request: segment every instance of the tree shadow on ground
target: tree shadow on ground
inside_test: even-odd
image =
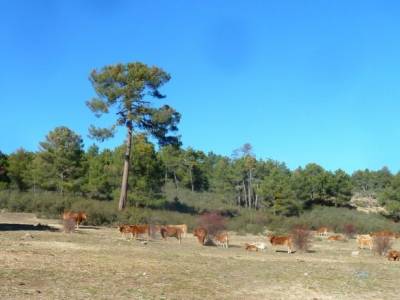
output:
[[[29,224],[24,224],[4,223],[0,223],[0,231],[45,231],[58,232],[59,230],[58,228],[47,225],[40,224],[40,223],[35,225]]]
[[[291,254],[287,252],[287,250],[275,250],[275,252],[282,253]],[[292,254],[297,252],[298,251],[294,251],[294,250],[290,253]]]

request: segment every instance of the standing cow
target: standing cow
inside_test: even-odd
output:
[[[206,239],[208,235],[208,233],[206,229],[202,227],[198,227],[194,229],[193,234],[198,240],[201,245],[204,245],[206,241]]]
[[[167,237],[175,237],[179,242],[180,245],[181,243],[183,233],[182,229],[174,227],[167,226],[163,226],[160,230],[160,234],[165,241]]]

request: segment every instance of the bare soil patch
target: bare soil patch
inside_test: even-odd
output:
[[[285,253],[283,248],[269,246],[265,252],[246,252],[243,247],[245,242],[265,241],[265,237],[232,235],[230,241],[234,247],[228,249],[201,246],[193,236],[184,237],[181,245],[174,239],[162,240],[158,237],[145,245],[140,241],[126,240],[114,228],[88,227],[84,226],[75,233],[68,234],[61,231],[33,230],[0,230],[0,299],[212,299],[397,299],[400,292],[400,262],[389,262],[386,258],[375,255],[370,250],[360,250],[358,257],[350,254],[358,249],[353,238],[346,242],[329,242],[325,239],[314,239],[310,252],[289,254]],[[0,224],[45,224],[60,228],[61,222],[57,220],[40,220],[29,214],[8,214],[0,213]],[[400,243],[398,239],[394,244],[394,249],[400,249]]]

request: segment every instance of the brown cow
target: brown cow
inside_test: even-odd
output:
[[[394,260],[392,261],[400,260],[400,251],[394,250],[390,250],[388,253],[387,258],[388,256],[388,260]]]
[[[256,251],[256,252],[258,251],[258,247],[254,244],[251,244],[245,243],[245,250],[248,251]]]
[[[182,229],[174,227],[166,226],[162,227],[161,226],[160,232],[163,239],[166,240],[167,237],[175,237],[179,240],[179,244],[181,244],[182,235],[183,233]]]
[[[208,233],[206,229],[202,227],[197,227],[199,228],[195,228],[193,232],[193,236],[197,237],[198,240],[201,245],[204,245],[207,237],[208,235]]]
[[[277,236],[269,234],[268,237],[270,242],[272,246],[279,245],[284,245],[287,247],[288,253],[292,253],[293,249],[292,242],[292,240],[290,236]]]
[[[120,232],[125,235],[126,234],[131,234],[132,239],[134,236],[136,241],[138,236],[140,234],[147,234],[147,241],[149,240],[150,236],[150,226],[146,224],[142,225],[122,225],[118,226]]]
[[[64,212],[63,215],[63,220],[74,220],[76,225],[76,228],[79,228],[79,226],[82,222],[87,220],[87,214],[84,212],[83,211],[75,212],[69,211],[71,212]]]
[[[344,241],[344,237],[340,235],[334,235],[327,238],[329,239],[327,240],[332,241]]]
[[[186,224],[180,224],[178,225],[166,225],[169,227],[173,227],[181,229],[182,231],[183,236],[186,237],[187,232],[188,228]]]
[[[224,248],[228,248],[229,246],[229,237],[227,232],[220,232],[215,235],[213,239],[217,245],[217,246],[221,245]]]
[[[321,227],[317,230],[317,234],[320,236],[327,236],[328,234],[328,228],[326,227]]]
[[[119,232],[122,234],[120,235],[126,236],[126,234],[131,234],[130,227],[132,225],[122,224],[124,225],[120,225],[118,226]]]

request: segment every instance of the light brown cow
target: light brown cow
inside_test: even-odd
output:
[[[395,238],[396,236],[396,234],[392,232],[387,230],[382,230],[384,231],[371,232],[370,235],[372,237],[384,237]]]
[[[388,256],[388,260],[394,260],[392,261],[400,260],[400,251],[394,250],[390,250],[388,253],[387,258]]]
[[[292,253],[293,250],[292,239],[290,236],[277,236],[269,234],[268,237],[270,242],[272,246],[281,245],[283,245],[287,247],[287,249],[288,253]]]
[[[183,233],[182,229],[174,227],[167,226],[163,226],[162,228],[161,226],[160,232],[163,239],[166,240],[167,237],[176,237],[178,240],[180,245]]]
[[[217,245],[217,246],[221,245],[224,248],[228,248],[229,246],[229,237],[227,232],[220,232],[215,235],[213,239]]]
[[[181,224],[177,225],[166,225],[169,227],[173,227],[181,229],[183,236],[186,237],[187,232],[188,228],[186,224]]]
[[[63,213],[63,220],[74,220],[76,225],[76,228],[79,228],[79,226],[82,222],[87,220],[87,215],[85,212],[81,211],[77,212],[68,211]]]
[[[356,238],[358,246],[358,248],[363,249],[364,249],[364,246],[367,246],[371,251],[373,247],[373,241],[372,237],[368,234],[366,235],[357,235]]]
[[[321,227],[317,230],[317,234],[320,236],[327,236],[328,234],[328,229],[329,231],[328,227]]]
[[[195,228],[193,232],[193,236],[197,237],[198,240],[201,245],[204,245],[207,237],[208,235],[208,233],[206,229],[202,227],[197,227],[199,228]]]

